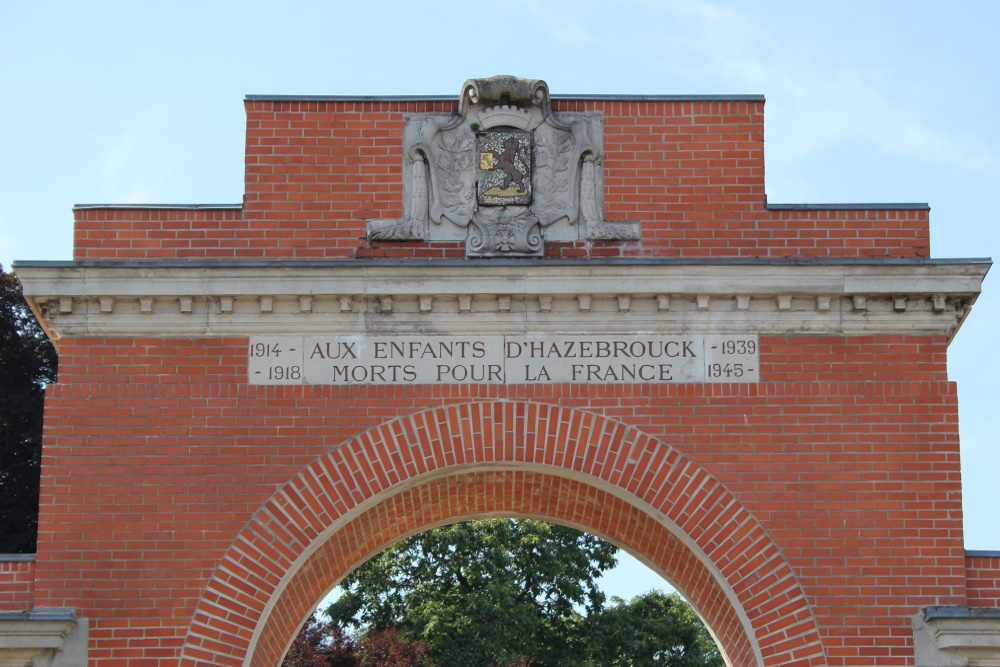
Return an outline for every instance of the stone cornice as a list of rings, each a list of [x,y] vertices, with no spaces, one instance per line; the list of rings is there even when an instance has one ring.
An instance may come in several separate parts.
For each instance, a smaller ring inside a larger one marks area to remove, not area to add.
[[[16,268],[33,309],[52,336],[203,336],[314,333],[509,333],[534,332],[589,333],[646,332],[800,334],[913,334],[954,335],[979,293],[989,260],[946,261],[830,263],[762,262],[664,263],[660,262],[370,263],[361,262],[168,265],[43,263],[19,263]]]
[[[42,609],[25,612],[0,612],[0,667],[28,667],[41,663],[37,660],[52,656],[62,650],[68,635],[77,627],[77,620],[72,610],[55,609],[51,610]]]
[[[972,608],[965,606],[935,606],[926,608],[913,620],[916,667],[990,667],[1000,665],[1000,608]]]

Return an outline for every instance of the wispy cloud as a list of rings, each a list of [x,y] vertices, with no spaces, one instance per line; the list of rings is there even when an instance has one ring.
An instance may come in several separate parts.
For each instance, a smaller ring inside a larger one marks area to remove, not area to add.
[[[997,160],[982,141],[971,133],[960,135],[934,124],[881,91],[877,78],[868,72],[848,69],[830,71],[814,65],[798,65],[780,79],[775,77],[767,81],[780,103],[769,110],[776,130],[768,134],[775,144],[771,146],[771,158],[779,164],[788,163],[836,144],[861,142],[885,153],[904,157],[927,164],[976,172],[985,172],[996,168]]]
[[[748,13],[703,0],[634,0],[622,6],[631,8],[631,22],[636,28],[634,47],[647,62],[655,62],[666,74],[697,84],[706,79],[731,85],[734,92],[761,92],[767,95],[769,124],[768,142],[770,163],[778,168],[839,144],[861,142],[880,151],[929,164],[971,171],[995,170],[999,160],[973,132],[960,136],[933,123],[910,106],[896,101],[886,92],[893,73],[880,71],[871,63],[856,63],[853,67],[843,53],[820,55],[806,37],[777,34]]]
[[[178,163],[175,157],[164,153],[163,137],[166,133],[167,115],[161,108],[138,112],[112,141],[101,161],[101,185],[102,197],[106,203],[127,203],[159,201],[158,193],[163,191],[169,174]]]
[[[545,34],[555,41],[558,46],[579,48],[596,44],[598,41],[594,34],[586,28],[584,22],[576,18],[583,13],[578,5],[573,9],[561,9],[559,3],[545,3],[534,0],[519,0],[515,3],[517,8],[515,13],[523,13],[530,16],[535,25]],[[523,48],[537,48],[537,45],[524,44]]]

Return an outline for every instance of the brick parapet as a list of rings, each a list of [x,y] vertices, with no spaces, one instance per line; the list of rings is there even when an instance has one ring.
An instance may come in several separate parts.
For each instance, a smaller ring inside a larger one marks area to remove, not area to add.
[[[971,551],[966,553],[966,564],[968,599],[969,606],[978,607],[1000,607],[1000,552],[983,552]]]
[[[764,187],[763,100],[655,100],[559,99],[553,103],[557,111],[596,111],[604,116],[604,201],[606,219],[642,221],[641,242],[555,245],[547,249],[547,257],[814,258],[921,258],[930,256],[927,206],[767,207]],[[75,259],[79,261],[232,260],[282,259],[305,260],[363,257],[457,257],[454,244],[370,244],[365,238],[365,220],[399,217],[402,210],[403,114],[452,111],[455,104],[442,101],[286,100],[247,100],[246,187],[243,207],[218,209],[90,207],[75,210]]]
[[[25,611],[31,609],[33,605],[36,567],[34,555],[16,555],[0,554],[0,611]]]

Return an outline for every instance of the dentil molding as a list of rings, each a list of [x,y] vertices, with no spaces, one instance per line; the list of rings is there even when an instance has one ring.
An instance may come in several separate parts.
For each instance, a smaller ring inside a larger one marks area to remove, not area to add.
[[[360,261],[302,263],[284,262],[145,265],[115,263],[23,262],[15,265],[30,305],[54,341],[63,336],[205,336],[314,333],[512,334],[521,333],[622,333],[897,334],[954,335],[976,298],[989,265],[989,260],[841,263],[752,262],[678,263],[620,261],[607,263],[523,260],[505,263],[460,261],[421,263]]]

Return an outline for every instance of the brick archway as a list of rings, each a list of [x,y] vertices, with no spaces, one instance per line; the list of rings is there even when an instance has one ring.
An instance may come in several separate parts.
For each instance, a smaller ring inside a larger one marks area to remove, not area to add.
[[[326,591],[350,569],[393,541],[433,526],[485,515],[528,516],[576,526],[610,539],[638,555],[676,585],[702,614],[731,665],[821,665],[825,659],[813,615],[790,567],[754,517],[712,476],[673,448],[619,422],[585,411],[537,403],[493,401],[449,405],[388,422],[330,450],[276,492],[255,514],[230,547],[199,602],[183,650],[182,665],[277,665],[299,625]]]
[[[931,257],[927,204],[774,204],[764,194],[764,99],[759,96],[557,96],[541,81],[504,77],[466,82],[458,98],[247,97],[246,196],[234,205],[105,205],[76,207],[73,261],[17,263],[17,272],[34,313],[60,347],[60,382],[47,389],[38,559],[0,568],[1,613],[64,611],[83,662],[231,665],[273,665],[309,609],[344,572],[392,540],[437,524],[483,515],[530,515],[591,530],[631,550],[682,589],[714,630],[731,665],[936,664],[976,628],[976,606],[1000,607],[1000,558],[967,557],[963,547],[957,394],[947,375],[947,347],[979,295],[990,261]],[[513,211],[476,186],[498,128],[536,132],[530,202]]]

